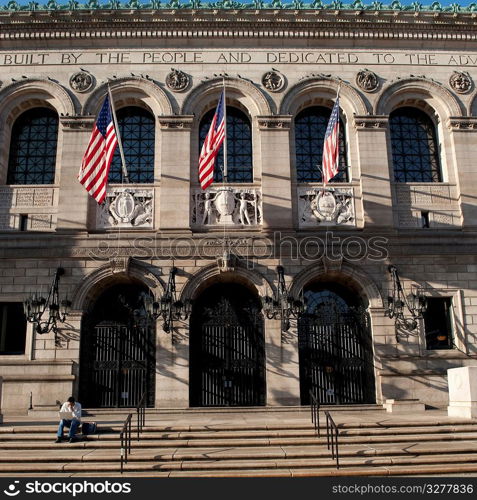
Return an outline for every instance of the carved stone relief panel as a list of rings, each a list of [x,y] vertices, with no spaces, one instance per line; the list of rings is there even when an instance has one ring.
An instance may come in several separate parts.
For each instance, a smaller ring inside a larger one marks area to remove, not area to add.
[[[54,230],[56,226],[56,217],[57,189],[49,186],[26,187],[5,186],[0,189],[0,228],[6,230]]]
[[[353,189],[349,188],[298,188],[297,192],[299,224],[302,227],[333,226],[355,226],[356,222]]]
[[[424,212],[428,213],[429,227],[459,227],[461,223],[460,205],[458,201],[457,190],[457,186],[448,184],[437,183],[430,185],[431,184],[414,183],[416,184],[394,184],[393,188],[394,194],[394,209],[396,213],[396,219],[398,227],[407,228],[416,228],[423,227],[423,223],[422,216]]]
[[[154,189],[128,186],[108,189],[104,204],[97,207],[97,213],[96,224],[99,229],[118,228],[153,228]]]
[[[216,188],[210,188],[205,191],[198,189],[192,193],[191,216],[191,222],[194,225],[207,226],[218,226],[222,225],[235,226],[257,226],[262,224],[262,199],[260,190],[255,188],[221,187]]]

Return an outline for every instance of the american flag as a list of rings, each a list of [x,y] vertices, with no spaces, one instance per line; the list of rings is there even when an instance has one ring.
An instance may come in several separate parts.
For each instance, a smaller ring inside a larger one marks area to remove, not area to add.
[[[327,184],[339,171],[339,96],[338,94],[327,126],[324,140],[322,160],[322,176],[323,184]]]
[[[202,146],[199,162],[199,179],[202,189],[205,190],[213,181],[215,160],[225,137],[225,89],[222,93],[214,115],[207,135]]]
[[[80,182],[91,196],[101,205],[105,198],[107,181],[110,167],[118,141],[113,121],[110,100],[107,95],[94,125],[90,140],[83,158],[81,167],[78,176]]]

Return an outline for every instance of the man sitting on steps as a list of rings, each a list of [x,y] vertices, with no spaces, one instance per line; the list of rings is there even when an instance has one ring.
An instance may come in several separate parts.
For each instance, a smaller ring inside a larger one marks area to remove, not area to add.
[[[63,439],[63,430],[65,426],[69,428],[69,443],[75,442],[75,435],[78,428],[81,422],[81,413],[82,411],[80,403],[76,402],[74,398],[70,397],[62,406],[60,410],[60,415],[61,419],[58,427],[56,443],[60,443]]]

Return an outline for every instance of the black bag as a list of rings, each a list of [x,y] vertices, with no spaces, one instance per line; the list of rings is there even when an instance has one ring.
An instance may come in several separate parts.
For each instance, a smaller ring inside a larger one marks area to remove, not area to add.
[[[83,422],[82,425],[82,434],[85,436],[92,434],[95,434],[97,430],[97,426],[96,422]]]

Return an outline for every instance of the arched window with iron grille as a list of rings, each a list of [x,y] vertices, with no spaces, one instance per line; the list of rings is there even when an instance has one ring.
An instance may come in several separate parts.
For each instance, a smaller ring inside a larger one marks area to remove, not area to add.
[[[145,109],[137,107],[125,107],[117,110],[117,119],[123,147],[129,179],[129,183],[154,183],[155,122],[153,115]],[[123,179],[119,146],[115,152],[109,174],[109,183],[121,183]]]
[[[236,108],[227,106],[227,173],[227,181],[233,183],[242,183],[253,182],[252,138],[252,132],[250,120],[243,112]],[[199,154],[210,127],[216,109],[212,109],[204,115],[200,123],[199,132]],[[224,157],[223,153],[224,147],[223,144],[216,159],[214,171],[214,182],[222,182],[223,177],[222,173],[224,162]]]
[[[296,116],[294,125],[295,135],[295,148],[296,170],[297,182],[322,182],[322,177],[321,170],[324,139],[328,122],[331,114],[331,109],[320,106],[315,106],[304,109]],[[348,182],[348,175],[347,162],[345,129],[342,121],[340,118],[339,139],[339,173],[333,178],[331,182]]]
[[[441,182],[442,179],[436,130],[434,123],[428,115],[419,109],[408,107],[403,107],[397,109],[390,114],[389,122],[392,152],[392,160],[395,182]]]
[[[55,180],[55,171],[57,151],[58,125],[58,116],[56,112],[48,108],[33,108],[21,114],[16,120],[12,128],[7,179],[7,184],[53,184]]]

